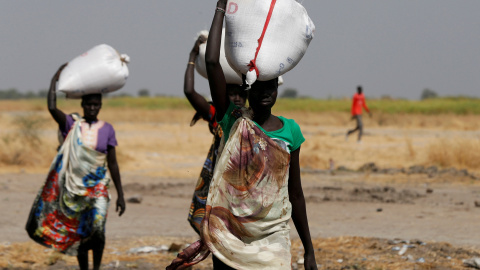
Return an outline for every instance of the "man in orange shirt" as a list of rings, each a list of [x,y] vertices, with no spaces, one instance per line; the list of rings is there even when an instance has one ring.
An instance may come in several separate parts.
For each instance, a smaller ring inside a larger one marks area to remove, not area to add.
[[[348,139],[348,136],[358,130],[359,131],[358,136],[358,141],[356,142],[360,142],[363,133],[362,112],[362,108],[364,108],[369,114],[371,118],[371,113],[365,102],[365,97],[361,86],[357,86],[357,93],[353,95],[353,100],[351,109],[352,119],[356,119],[357,123],[357,124],[356,128],[348,131],[346,135],[346,139]]]

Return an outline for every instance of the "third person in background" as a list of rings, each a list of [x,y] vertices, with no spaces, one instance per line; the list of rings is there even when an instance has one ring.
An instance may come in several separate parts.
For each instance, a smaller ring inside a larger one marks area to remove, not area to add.
[[[185,95],[196,112],[190,124],[192,127],[199,119],[203,119],[208,122],[210,131],[214,137],[196,185],[193,196],[188,216],[188,220],[193,229],[200,234],[200,225],[205,213],[205,206],[217,156],[218,150],[223,133],[215,118],[216,110],[214,106],[210,103],[201,95],[194,90],[194,73],[195,61],[199,54],[199,46],[207,40],[206,36],[200,35],[197,39],[189,55],[189,61],[185,72],[184,83],[184,93]],[[229,100],[237,106],[244,107],[246,101],[247,93],[242,86],[226,83],[226,89]]]

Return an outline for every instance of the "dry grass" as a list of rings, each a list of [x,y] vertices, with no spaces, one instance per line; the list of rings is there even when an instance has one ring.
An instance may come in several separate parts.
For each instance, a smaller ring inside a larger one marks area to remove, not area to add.
[[[446,139],[443,138],[434,140],[428,147],[428,161],[434,164],[444,167],[451,167],[466,168],[474,170],[478,170],[480,167],[480,139],[476,138],[470,139],[466,138]]]
[[[416,155],[416,152],[413,146],[411,138],[407,137],[405,138],[408,151],[408,157],[412,159],[415,159]]]
[[[9,166],[30,166],[45,165],[43,161],[45,152],[54,150],[51,139],[45,137],[42,133],[42,128],[48,119],[43,116],[28,112],[24,114],[9,115],[11,117],[3,117],[0,119],[1,123],[4,128],[0,135],[0,149],[3,149],[0,153],[0,163]]]
[[[478,144],[473,143],[472,132],[480,129],[480,122],[475,115],[463,115],[445,114],[441,115],[376,113],[372,118],[364,117],[365,135],[362,144],[357,144],[353,134],[346,143],[344,135],[347,129],[354,126],[347,112],[335,111],[303,111],[286,108],[281,112],[282,105],[273,113],[295,119],[301,127],[307,141],[302,145],[301,164],[303,168],[328,169],[328,161],[331,157],[337,166],[343,165],[355,169],[367,162],[374,162],[383,167],[405,167],[418,164],[427,165],[453,166],[475,170],[480,168],[474,161],[478,159]],[[102,119],[111,123],[115,128],[119,145],[117,152],[119,162],[122,172],[128,171],[156,176],[180,178],[196,178],[211,142],[211,136],[204,121],[193,127],[188,126],[194,111],[181,99],[107,99],[100,115]],[[0,132],[0,172],[21,170],[41,172],[46,170],[55,154],[55,150],[58,145],[56,132],[57,126],[48,113],[44,101],[37,100],[27,101],[0,101],[0,124],[2,128]],[[71,101],[61,100],[58,106],[66,113],[81,112],[78,100]],[[463,132],[468,133],[472,142],[468,143],[458,143],[464,136]],[[432,141],[444,140],[432,146]],[[128,106],[128,101],[134,101],[132,106]]]
[[[431,243],[411,249],[403,256],[397,255],[398,251],[393,251],[391,247],[403,245],[390,245],[385,239],[342,236],[343,237],[313,239],[317,264],[320,264],[319,269],[387,269],[391,270],[410,269],[463,269],[462,260],[468,259],[477,254],[478,250],[455,247],[446,243]],[[191,238],[154,237],[117,240],[109,241],[104,252],[103,265],[110,265],[110,270],[114,264],[122,267],[120,269],[161,269],[170,263],[175,257],[176,253],[140,254],[130,254],[128,249],[146,246],[157,246],[165,245],[170,246],[171,243],[182,244],[192,243],[195,239]],[[17,243],[9,245],[0,245],[0,267],[4,269],[49,269],[49,265],[54,265],[58,269],[66,268],[77,264],[75,257],[63,255],[52,251],[32,242],[27,243]],[[292,259],[294,263],[304,256],[301,242],[297,239],[292,241]],[[212,269],[211,260],[208,259],[193,267],[193,269]],[[415,262],[421,258],[425,259],[424,263]]]
[[[365,114],[363,118],[365,127],[385,128],[414,129],[419,128],[423,129],[450,130],[456,130],[471,131],[480,129],[479,115],[464,115],[446,114],[430,115],[397,113],[399,114],[376,113],[374,112],[372,118]],[[354,124],[350,117],[349,113],[330,111],[332,112],[317,112],[295,111],[282,111],[278,110],[273,113],[294,119],[302,125],[311,125],[343,127]]]

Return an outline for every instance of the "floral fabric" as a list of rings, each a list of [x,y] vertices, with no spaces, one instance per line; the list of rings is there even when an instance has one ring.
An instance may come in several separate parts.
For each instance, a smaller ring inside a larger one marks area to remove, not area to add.
[[[106,174],[106,154],[98,152],[84,145],[82,139],[80,127],[83,120],[77,118],[75,123],[53,161],[45,183],[37,195],[28,218],[26,229],[30,237],[37,242],[60,252],[75,255],[80,242],[87,239],[96,232],[104,233],[107,211],[110,199],[108,189],[110,179]]]
[[[224,146],[218,159],[208,195],[205,217],[201,227],[201,240],[193,244],[182,252],[178,256],[167,269],[184,269],[202,260],[211,252],[224,263],[236,269],[291,269],[291,262],[289,228],[288,221],[291,216],[291,206],[288,195],[288,183],[290,155],[284,148],[261,131],[252,120],[244,117],[238,119],[232,127],[230,137]]]

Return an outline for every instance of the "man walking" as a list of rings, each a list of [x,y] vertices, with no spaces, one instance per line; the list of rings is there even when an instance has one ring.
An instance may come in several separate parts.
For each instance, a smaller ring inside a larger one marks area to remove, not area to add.
[[[361,86],[357,86],[357,93],[353,95],[353,100],[351,110],[352,120],[356,118],[357,124],[355,128],[356,129],[349,130],[346,135],[346,139],[348,139],[348,136],[358,130],[358,138],[357,142],[361,142],[361,138],[363,133],[362,112],[362,108],[364,108],[369,114],[371,117],[371,113],[365,102],[365,97]]]

